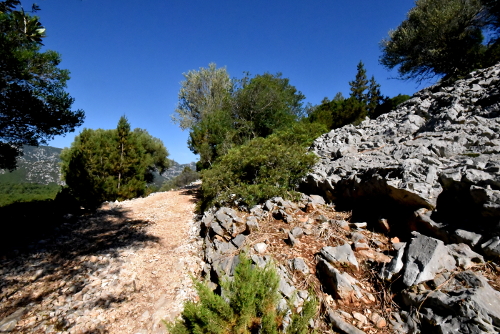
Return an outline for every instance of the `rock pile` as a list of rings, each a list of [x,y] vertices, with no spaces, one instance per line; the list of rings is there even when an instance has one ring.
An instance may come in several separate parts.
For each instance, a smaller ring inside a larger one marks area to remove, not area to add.
[[[500,129],[500,64],[474,73],[450,86],[435,85],[422,90],[392,112],[371,120],[366,120],[357,126],[350,125],[333,130],[317,139],[311,148],[321,159],[307,179],[304,186],[308,193],[319,193],[331,201],[386,198],[413,211],[423,208],[431,210],[419,223],[431,230],[439,230],[441,234],[434,236],[442,238],[445,233],[454,241],[460,241],[461,235],[467,234],[470,241],[475,238],[469,231],[487,237],[500,232]],[[494,253],[497,246],[486,246]],[[469,232],[456,232],[462,228]],[[493,240],[487,245],[496,245]]]
[[[440,240],[415,232],[407,242],[400,242],[397,238],[389,239],[386,235],[368,230],[365,222],[349,222],[349,214],[336,212],[331,205],[326,205],[321,197],[304,195],[300,203],[287,202],[281,198],[273,198],[247,212],[241,212],[226,207],[206,212],[200,221],[203,230],[205,260],[204,275],[211,280],[212,289],[218,289],[218,284],[223,277],[231,277],[239,261],[238,254],[244,249],[257,266],[263,266],[270,261],[275,262],[280,279],[279,290],[282,297],[277,309],[287,311],[291,301],[299,311],[312,286],[322,302],[326,317],[317,319],[313,326],[320,330],[325,329],[326,324],[321,319],[326,319],[334,329],[342,333],[455,333],[487,333],[499,330],[498,306],[500,302],[500,294],[488,282],[483,275],[495,280],[494,285],[498,287],[499,280],[485,262],[483,256],[475,252],[466,243],[446,244]],[[394,282],[391,291],[386,286],[386,281]],[[401,310],[393,308],[393,302],[398,302]]]
[[[390,235],[398,235],[406,241],[392,244],[391,261],[383,265],[378,274],[381,279],[393,282],[402,310],[390,319],[393,329],[402,333],[490,333],[499,331],[498,310],[500,303],[500,293],[491,287],[490,282],[498,289],[496,273],[500,250],[500,64],[474,73],[450,86],[436,85],[420,91],[396,110],[372,120],[366,120],[357,126],[350,125],[330,132],[317,139],[311,148],[321,159],[302,186],[307,192],[320,194],[333,203],[349,204],[354,209],[360,204],[373,203],[368,227]],[[493,267],[492,283],[482,276],[482,270],[471,271],[471,268],[485,268],[483,255],[494,261],[489,264]]]

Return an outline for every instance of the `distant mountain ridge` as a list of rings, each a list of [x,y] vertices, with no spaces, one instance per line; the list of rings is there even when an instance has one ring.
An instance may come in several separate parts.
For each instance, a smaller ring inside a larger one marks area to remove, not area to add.
[[[0,183],[28,183],[49,184],[54,183],[60,185],[64,185],[64,181],[61,180],[60,163],[60,156],[62,149],[48,146],[23,146],[23,156],[18,158],[18,168],[12,172],[0,169]],[[185,167],[189,167],[194,170],[196,169],[196,163],[194,162],[187,164],[180,164],[172,160],[172,167],[162,174],[155,174],[154,185],[161,186],[166,181],[171,179],[180,174]]]

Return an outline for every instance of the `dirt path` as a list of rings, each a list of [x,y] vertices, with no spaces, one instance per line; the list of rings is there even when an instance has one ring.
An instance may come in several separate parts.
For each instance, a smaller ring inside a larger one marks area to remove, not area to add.
[[[32,246],[30,252],[0,261],[0,332],[23,333],[166,333],[161,319],[172,320],[179,314],[184,301],[194,297],[190,274],[200,272],[203,263],[200,257],[201,241],[197,238],[198,232],[193,222],[194,196],[188,189],[154,194],[146,198],[108,204],[94,215],[71,219],[60,227],[55,235]]]

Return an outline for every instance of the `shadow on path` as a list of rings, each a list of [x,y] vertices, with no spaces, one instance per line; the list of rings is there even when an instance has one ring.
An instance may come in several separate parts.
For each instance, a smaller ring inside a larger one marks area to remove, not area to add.
[[[94,213],[78,217],[66,215],[64,219],[50,201],[42,202],[20,203],[0,209],[2,234],[0,260],[0,326],[3,319],[17,311],[23,310],[18,320],[24,316],[37,319],[28,332],[33,332],[33,326],[51,326],[55,332],[73,326],[49,311],[61,308],[62,312],[74,313],[81,309],[108,308],[127,299],[126,285],[117,279],[120,269],[120,252],[126,249],[132,251],[143,247],[148,243],[158,243],[160,238],[147,234],[148,221],[128,219],[128,210],[118,208],[98,211]],[[105,275],[116,278],[103,290],[100,281],[96,284],[96,277]],[[27,330],[16,327],[21,332]],[[86,299],[85,295],[91,296]]]

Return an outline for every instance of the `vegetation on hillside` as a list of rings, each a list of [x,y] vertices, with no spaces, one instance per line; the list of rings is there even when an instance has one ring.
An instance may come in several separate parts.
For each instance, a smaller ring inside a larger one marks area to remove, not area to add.
[[[62,187],[54,183],[47,185],[32,183],[8,183],[0,182],[0,207],[2,207],[17,202],[24,202],[37,201],[50,200],[54,199]]]
[[[168,191],[176,188],[180,188],[200,179],[200,174],[197,172],[192,170],[190,167],[186,166],[180,174],[174,178],[170,180],[164,182],[159,191]]]
[[[259,137],[232,149],[209,169],[202,171],[201,201],[199,205],[202,210],[211,206],[235,205],[242,205],[250,207],[272,197],[277,196],[290,199],[298,199],[297,187],[301,178],[305,177],[317,160],[317,156],[312,153],[307,153],[307,147],[320,135],[326,131],[325,127],[320,124],[309,124],[305,122],[299,122],[290,127],[279,131],[265,138]]]
[[[376,115],[381,103],[384,99],[380,92],[380,86],[375,80],[373,76],[368,81],[363,62],[360,61],[357,66],[357,72],[354,80],[349,83],[351,93],[348,99],[344,98],[341,93],[337,93],[335,97],[331,101],[325,97],[320,105],[312,107],[308,111],[308,118],[310,122],[316,122],[324,124],[329,129],[335,129],[351,123],[357,124],[364,120],[367,116],[372,117]]]
[[[276,333],[304,334],[310,332],[309,321],[315,315],[318,303],[312,295],[303,305],[301,313],[294,312],[289,319],[289,324],[284,321],[285,315],[277,311],[277,306],[280,296],[278,291],[279,283],[279,277],[275,269],[269,264],[263,268],[254,266],[249,258],[244,255],[240,255],[238,264],[235,269],[234,279],[222,281],[221,285],[223,296],[215,294],[207,285],[201,282],[194,282],[200,300],[196,303],[192,302],[186,303],[180,319],[173,323],[166,324],[171,334],[205,333],[223,334],[236,333],[260,333],[267,334]]]
[[[248,74],[241,79],[230,79],[225,68],[216,68],[216,64],[209,64],[209,68],[201,68],[197,71],[194,70],[184,74],[186,79],[181,84],[178,107],[174,119],[182,128],[190,130],[189,147],[195,154],[199,154],[200,158],[197,168],[201,170],[209,168],[232,148],[243,144],[257,137],[267,137],[277,130],[288,127],[298,120],[302,110],[302,101],[305,97],[285,78],[279,73],[275,74],[266,73],[252,77]]]

